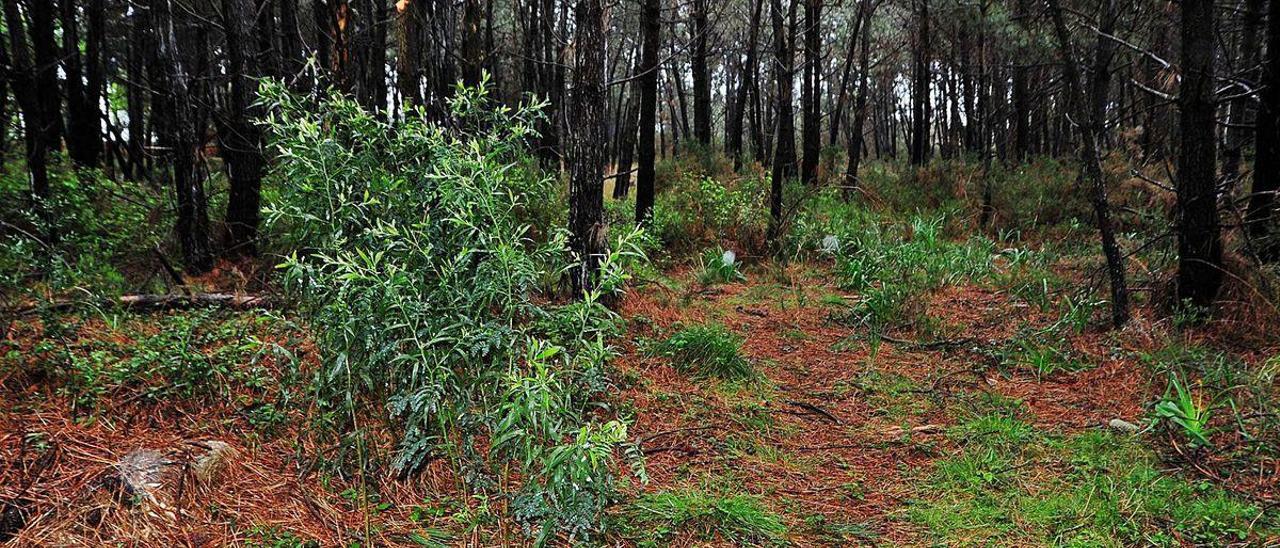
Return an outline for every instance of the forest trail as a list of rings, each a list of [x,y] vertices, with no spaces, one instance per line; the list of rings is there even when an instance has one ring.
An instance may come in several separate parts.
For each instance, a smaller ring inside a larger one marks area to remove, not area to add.
[[[996,354],[1020,322],[1044,326],[1055,319],[1014,303],[992,290],[974,286],[950,287],[931,297],[928,307],[946,338],[911,327],[886,333],[877,345],[863,328],[845,326],[834,319],[859,296],[832,287],[823,266],[799,265],[770,273],[784,283],[765,281],[754,275],[750,281],[707,288],[697,285],[690,272],[672,274],[678,288],[630,292],[621,306],[622,315],[631,320],[633,341],[619,361],[623,376],[635,380],[623,397],[635,404],[635,437],[642,442],[652,483],[644,489],[651,492],[676,489],[739,491],[760,497],[800,535],[791,539],[805,546],[874,541],[894,545],[923,543],[919,529],[905,522],[908,501],[930,496],[924,483],[935,461],[961,451],[948,435],[969,413],[955,413],[956,407],[993,405],[987,401],[1021,401],[1035,427],[1062,435],[1106,428],[1112,418],[1138,423],[1149,388],[1145,372],[1129,361],[1096,355],[1098,367],[1045,379],[1020,371],[1001,372]],[[743,352],[764,378],[739,384],[705,383],[677,373],[666,358],[651,356],[640,348],[646,340],[681,324],[720,323],[744,338]],[[1105,343],[1083,351],[1103,352]]]

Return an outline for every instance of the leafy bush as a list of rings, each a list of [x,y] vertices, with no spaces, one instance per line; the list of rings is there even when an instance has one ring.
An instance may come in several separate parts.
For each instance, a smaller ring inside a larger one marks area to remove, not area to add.
[[[671,358],[676,369],[683,373],[689,373],[699,377],[712,377],[727,380],[741,380],[755,378],[757,373],[749,362],[741,354],[742,339],[720,325],[711,324],[688,327],[677,332],[656,347],[655,353]]]
[[[574,261],[566,249],[564,230],[537,234],[527,221],[532,203],[557,195],[554,182],[531,169],[526,147],[539,113],[536,105],[510,109],[492,104],[483,89],[459,89],[451,103],[450,128],[431,123],[417,110],[392,125],[360,109],[353,100],[334,94],[316,103],[272,83],[263,93],[272,113],[267,121],[271,145],[279,157],[270,180],[280,187],[278,201],[269,205],[268,226],[293,252],[282,264],[286,286],[311,322],[324,364],[314,382],[320,423],[342,436],[338,457],[365,458],[362,418],[373,412],[399,435],[399,449],[392,463],[398,470],[413,471],[434,456],[447,457],[461,476],[476,490],[510,483],[496,476],[510,469],[520,478],[512,496],[512,512],[545,540],[558,531],[587,535],[599,525],[598,514],[613,497],[611,453],[625,437],[626,426],[599,413],[596,399],[608,385],[606,366],[614,352],[608,341],[618,333],[618,317],[600,303],[627,280],[623,263],[637,257],[634,232],[623,236],[604,258],[598,286],[567,305],[552,302],[538,290],[553,285]],[[484,439],[493,450],[479,450]]]

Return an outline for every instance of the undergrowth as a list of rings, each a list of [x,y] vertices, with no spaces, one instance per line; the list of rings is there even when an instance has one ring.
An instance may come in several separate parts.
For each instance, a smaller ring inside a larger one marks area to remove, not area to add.
[[[722,326],[715,324],[689,326],[676,332],[653,349],[654,353],[669,357],[677,371],[701,378],[715,378],[732,381],[754,379],[758,375],[751,363],[741,355],[742,339]]]

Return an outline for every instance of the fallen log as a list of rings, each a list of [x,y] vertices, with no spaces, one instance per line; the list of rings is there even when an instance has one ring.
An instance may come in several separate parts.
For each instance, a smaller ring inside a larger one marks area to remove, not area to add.
[[[235,309],[270,308],[277,303],[267,296],[224,293],[196,293],[194,294],[140,294],[124,295],[116,298],[84,299],[77,300],[69,299],[31,305],[5,311],[4,315],[20,317],[27,316],[44,311],[66,311],[83,307],[116,308],[137,312],[158,311],[206,307],[222,307]]]

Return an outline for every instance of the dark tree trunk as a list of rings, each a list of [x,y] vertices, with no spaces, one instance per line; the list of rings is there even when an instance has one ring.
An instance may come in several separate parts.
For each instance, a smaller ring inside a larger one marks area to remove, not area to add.
[[[1240,89],[1236,88],[1232,91],[1236,96],[1229,104],[1229,118],[1230,123],[1226,129],[1223,163],[1224,178],[1232,188],[1239,177],[1239,170],[1244,150],[1249,143],[1255,122],[1254,101]],[[1258,72],[1253,69],[1259,62],[1259,46],[1258,31],[1263,22],[1266,0],[1247,0],[1241,34],[1240,51],[1242,59],[1241,66],[1248,68],[1244,78],[1255,85],[1259,82]]]
[[[594,288],[601,258],[607,250],[607,236],[603,218],[603,178],[606,161],[604,142],[606,89],[605,82],[605,41],[603,0],[578,0],[575,10],[573,81],[570,91],[568,160],[570,175],[569,208],[570,248],[577,256],[578,265],[571,273],[571,283],[576,295]]]
[[[787,21],[794,22],[797,0],[785,0],[789,5],[785,13],[782,0],[773,0],[771,13],[774,36],[776,99],[776,124],[770,198],[770,219],[767,238],[775,250],[781,235],[783,188],[784,182],[795,175],[796,168],[794,122],[792,111],[793,95],[793,49],[789,35],[794,29],[794,24],[789,31]]]
[[[483,65],[483,36],[482,31],[483,13],[480,0],[463,0],[463,7],[461,27],[462,34],[461,51],[462,78],[465,85],[474,87],[480,84]]]
[[[156,57],[158,64],[156,91],[162,95],[163,108],[157,109],[156,118],[162,120],[166,144],[171,149],[173,178],[177,200],[177,219],[176,230],[181,246],[186,269],[193,274],[201,274],[212,269],[212,254],[210,248],[206,198],[199,163],[195,116],[193,112],[188,76],[183,66],[173,19],[172,0],[157,0],[150,5],[152,27],[156,35]]]
[[[62,0],[61,6],[62,48],[62,67],[65,74],[67,103],[68,155],[76,165],[87,167],[96,166],[102,148],[100,110],[97,100],[99,95],[92,84],[86,86],[84,68],[86,60],[92,65],[96,64],[95,55],[99,50],[95,44],[85,60],[81,54],[78,14],[76,4],[68,0]],[[102,9],[101,0],[97,0],[97,8]],[[97,90],[102,88],[99,80]],[[94,44],[91,38],[88,43]]]
[[[367,21],[365,25],[368,36],[368,43],[366,47],[366,68],[365,91],[371,110],[384,113],[388,109],[387,98],[388,94],[387,79],[387,0],[369,0],[366,12]]]
[[[864,142],[864,122],[866,117],[869,73],[870,67],[869,57],[871,29],[869,23],[874,8],[871,0],[860,0],[858,18],[859,24],[855,25],[855,33],[861,33],[858,37],[860,44],[858,52],[859,73],[857,93],[852,126],[849,131],[847,153],[847,161],[843,194],[846,200],[851,198],[858,187],[860,164]],[[854,53],[852,46],[848,52],[851,57]]]
[[[1028,85],[1028,70],[1023,59],[1015,59],[1012,76],[1012,92],[1010,115],[1012,123],[1012,146],[1009,154],[1015,162],[1021,162],[1027,158],[1030,146],[1030,128],[1029,121],[1030,99]],[[1026,20],[1029,16],[1027,4],[1027,0],[1017,0],[1015,4],[1016,11],[1014,17],[1018,24],[1018,28],[1024,32],[1028,32],[1029,25]]]
[[[283,79],[295,89],[306,89],[303,72],[308,55],[304,50],[303,42],[298,19],[298,0],[277,0],[279,7],[280,31],[280,56]]]
[[[712,139],[710,75],[707,46],[709,29],[707,13],[707,0],[692,0],[692,48],[691,63],[693,86],[694,129],[693,138],[704,146],[711,146]]]
[[[1269,262],[1280,261],[1280,235],[1276,234],[1275,208],[1277,192],[1280,188],[1280,3],[1273,0],[1269,4],[1269,11],[1266,33],[1267,47],[1261,79],[1262,88],[1256,127],[1253,181],[1246,219],[1249,235],[1257,246],[1262,259]]]
[[[250,38],[255,30],[250,25],[253,6],[250,0],[222,0],[231,91],[226,121],[219,129],[218,133],[230,186],[225,220],[224,253],[233,257],[257,255],[256,243],[260,214],[260,189],[264,163],[262,153],[261,133],[254,120],[260,114],[255,106],[257,82],[252,78],[259,76],[259,69],[255,65],[255,52],[246,49],[254,43]]]
[[[637,151],[638,157],[636,184],[636,220],[638,224],[648,224],[652,216],[654,201],[655,159],[655,129],[657,114],[657,91],[661,35],[661,0],[643,0],[640,21],[642,39],[640,64],[638,68],[639,111]]]
[[[50,202],[51,194],[47,166],[47,155],[56,135],[54,131],[60,114],[56,111],[50,113],[45,110],[47,105],[39,95],[38,72],[18,6],[18,0],[4,0],[4,12],[10,48],[10,58],[6,64],[11,87],[22,115],[27,168],[32,199],[31,206],[43,223],[40,230],[47,243],[54,244],[59,238],[54,215]]]
[[[840,126],[843,121],[848,85],[855,59],[858,55],[859,37],[864,21],[864,12],[860,1],[858,11],[853,28],[850,35],[848,50],[844,62],[834,104],[831,113],[828,142],[833,146],[837,144]]]
[[[396,67],[396,80],[401,103],[421,107],[423,100],[420,66],[422,53],[422,34],[426,26],[422,18],[425,12],[421,2],[413,2],[406,5],[398,5],[396,40],[397,44]]]
[[[60,54],[55,41],[54,22],[54,2],[50,0],[37,0],[25,3],[31,19],[30,36],[32,47],[34,52],[35,84],[38,99],[46,116],[44,121],[46,128],[46,143],[49,148],[55,150],[60,149],[62,137],[65,133],[63,128],[61,100],[62,94],[58,80],[58,72],[60,64]]]
[[[144,84],[148,54],[152,49],[147,40],[150,24],[139,10],[135,10],[130,18],[131,30],[126,71],[127,79],[126,86],[128,126],[128,148],[129,174],[135,178],[142,178],[146,173],[145,150],[146,126],[145,121],[146,93]]]
[[[1105,131],[1105,109],[1109,88],[1111,61],[1116,45],[1109,37],[1113,34],[1116,17],[1114,0],[1100,0],[1098,34],[1095,40],[1094,59],[1086,99],[1082,79],[1059,0],[1048,0],[1063,63],[1068,96],[1074,115],[1080,122],[1080,140],[1079,153],[1082,169],[1080,175],[1089,186],[1106,262],[1111,291],[1113,327],[1120,328],[1129,318],[1127,284],[1123,258],[1113,231],[1102,163],[1101,138]]]
[[[4,165],[7,159],[8,145],[9,141],[8,128],[11,116],[9,110],[9,83],[12,77],[11,70],[11,61],[7,50],[8,46],[3,39],[0,39],[0,165]]]
[[[725,143],[726,153],[733,158],[735,168],[741,167],[741,163],[744,127],[743,120],[749,98],[749,94],[755,84],[755,75],[758,69],[757,51],[760,22],[764,0],[754,0],[751,21],[755,23],[749,26],[745,63],[742,67],[740,81],[735,91],[735,98],[726,118],[726,128]]]
[[[917,42],[914,54],[913,69],[911,150],[909,158],[911,165],[919,166],[928,161],[930,150],[929,126],[930,122],[930,70],[929,65],[931,61],[928,0],[915,0],[918,4],[919,10],[918,17]]]
[[[816,184],[821,144],[820,115],[821,37],[821,0],[805,0],[804,53],[804,68],[802,76],[801,103],[803,121],[802,134],[802,154],[801,177],[806,184]]]
[[[1222,254],[1216,192],[1216,151],[1214,85],[1215,26],[1212,0],[1182,0],[1181,5],[1181,63],[1183,74],[1179,96],[1181,150],[1178,159],[1177,195],[1179,263],[1177,281],[1177,294],[1179,301],[1190,301],[1193,305],[1202,307],[1212,305],[1222,282],[1221,258]]]

